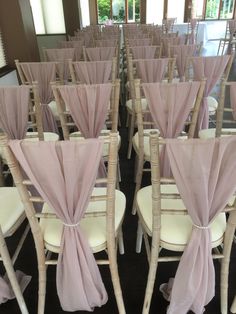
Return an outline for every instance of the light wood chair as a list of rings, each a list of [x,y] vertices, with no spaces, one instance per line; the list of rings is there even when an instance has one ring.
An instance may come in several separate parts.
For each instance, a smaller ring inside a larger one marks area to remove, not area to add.
[[[233,48],[236,44],[236,39],[235,35],[236,29],[236,20],[234,19],[232,20],[228,20],[226,23],[226,27],[225,36],[224,38],[220,38],[220,40],[218,48],[217,55],[224,55],[226,52],[225,48],[226,50],[227,48],[227,53],[231,53],[231,52]]]
[[[128,147],[127,158],[130,159],[132,150],[132,139],[134,134],[135,124],[136,123],[135,116],[135,94],[134,79],[141,79],[141,82],[156,82],[166,80],[171,83],[174,75],[175,58],[154,59],[138,59],[134,60],[130,55],[127,60],[128,62],[128,74],[130,97],[126,102],[127,115],[127,119],[126,124],[128,127],[128,140],[129,142]],[[143,109],[147,108],[147,101],[143,96],[141,99]],[[145,73],[141,73],[141,71],[137,71],[137,67],[142,63]],[[150,65],[152,66],[153,62],[153,78],[150,72]],[[148,73],[149,71],[149,75],[145,75]],[[148,76],[149,78],[145,77]],[[164,64],[164,66],[161,65]]]
[[[27,226],[22,234],[14,253],[11,258],[7,246],[7,239],[14,235],[26,218],[23,204],[20,198],[16,187],[0,187],[0,198],[1,202],[0,211],[0,259],[3,263],[11,288],[9,286],[10,292],[12,287],[12,289],[15,296],[19,305],[20,310],[22,314],[28,314],[27,306],[26,306],[21,289],[16,274],[14,270],[14,265],[17,259],[28,233],[30,229],[28,224]],[[28,283],[30,279],[29,277],[24,279]]]
[[[82,150],[93,143],[103,143],[109,146],[108,168],[107,177],[95,180],[97,184],[105,183],[105,187],[95,187],[92,190],[89,204],[84,216],[80,222],[81,227],[84,235],[87,239],[93,253],[104,251],[107,253],[107,258],[97,260],[97,265],[109,265],[116,299],[118,307],[119,313],[125,314],[125,309],[123,301],[119,278],[116,253],[117,241],[123,220],[125,208],[125,197],[122,192],[115,190],[117,159],[117,134],[113,133],[104,139],[98,139],[68,142],[59,141],[52,143],[43,142],[35,143],[21,143],[22,148],[37,152],[33,159],[39,162],[43,158],[40,154],[41,148],[51,150],[53,146],[56,152],[61,151],[63,145],[71,146],[79,152],[80,146]],[[37,313],[44,314],[46,287],[46,273],[47,267],[58,263],[57,258],[52,258],[52,253],[58,254],[61,250],[60,246],[65,222],[59,219],[54,210],[45,203],[45,193],[41,192],[44,198],[30,195],[27,190],[27,186],[32,184],[30,173],[27,172],[29,179],[25,180],[21,173],[21,169],[17,160],[5,138],[1,138],[5,156],[11,171],[15,183],[23,202],[26,214],[30,224],[35,244],[38,262],[39,277],[38,302],[38,309]],[[86,163],[86,160],[82,160],[74,159],[77,161],[70,164],[70,173],[73,174],[73,170],[81,163]],[[35,201],[44,203],[42,213],[36,213],[34,206]],[[67,170],[61,163],[61,167],[67,174]],[[68,159],[75,158],[79,155],[73,157],[69,154]],[[73,202],[75,200],[68,200],[68,203]],[[42,163],[42,172],[45,166]],[[66,155],[67,150],[63,151]],[[60,152],[58,157],[60,161]],[[54,162],[53,158],[50,162]]]
[[[41,105],[48,106],[43,109],[47,112],[48,117],[45,119],[51,122],[50,132],[58,131],[57,122],[59,119],[58,114],[56,110],[56,105],[52,92],[50,84],[52,82],[56,82],[61,85],[64,81],[62,74],[62,71],[60,71],[60,63],[55,61],[56,62],[19,62],[19,60],[15,60],[16,67],[22,84],[27,85],[38,84],[40,100]],[[43,131],[49,131],[48,129]]]
[[[92,61],[86,62],[88,61],[75,62],[71,60],[69,60],[69,64],[70,74],[72,79],[72,83],[75,84],[98,84],[110,82],[114,82],[117,77],[117,62],[116,58],[111,59],[113,60],[101,61]]]
[[[196,227],[188,214],[187,209],[182,199],[179,191],[173,178],[168,179],[161,176],[160,169],[160,151],[168,141],[158,138],[157,131],[151,134],[150,146],[151,154],[151,166],[152,186],[143,187],[138,193],[137,198],[137,208],[140,221],[145,238],[145,243],[149,268],[145,297],[143,305],[143,314],[149,313],[150,306],[155,282],[158,263],[163,262],[167,262],[180,261],[181,257],[179,254],[171,255],[165,252],[165,250],[179,252],[183,252],[188,243],[192,233]],[[221,212],[214,219],[209,226],[211,233],[211,248],[218,248],[223,242],[223,250],[214,250],[212,257],[217,259],[221,259],[221,313],[224,314],[228,313],[227,296],[228,298],[228,272],[231,248],[236,225],[236,202],[231,206],[223,207]],[[160,289],[166,299],[169,295],[165,285],[161,285]],[[182,141],[175,140],[177,145],[184,142],[195,141],[200,141],[194,139]],[[195,266],[191,264],[191,258],[194,257],[194,253],[189,256],[189,265]],[[229,216],[227,223],[225,212],[229,212]],[[185,303],[178,298],[178,304]],[[151,244],[147,240],[151,236]],[[183,159],[187,156],[183,153]],[[218,180],[220,181],[222,177],[220,176]],[[188,156],[192,156],[193,152]],[[187,273],[187,268],[184,269]],[[191,279],[196,279],[196,276]]]
[[[199,131],[199,138],[205,139],[230,135],[236,135],[236,119],[233,115],[233,104],[235,103],[235,99],[233,95],[234,91],[236,90],[236,86],[235,82],[227,82],[226,79],[222,79],[220,90],[220,94],[218,106],[216,110],[216,121],[214,121],[216,126],[215,128],[203,129]],[[229,94],[229,97],[225,96]]]
[[[143,173],[151,170],[145,167],[145,163],[150,161],[149,135],[155,127],[157,130],[161,127],[154,123],[154,121],[150,112],[150,104],[144,109],[142,105],[141,99],[142,91],[142,87],[138,79],[134,81],[135,89],[135,101],[137,121],[138,131],[134,136],[132,140],[134,150],[136,154],[137,162],[135,177],[135,190],[132,211],[134,215],[136,212],[136,198],[137,194],[141,187],[143,174]],[[196,126],[199,110],[200,105],[203,95],[205,85],[205,81],[201,81],[199,87],[199,88],[196,92],[196,97],[192,104],[192,108],[189,108],[189,113],[186,118],[186,120],[180,132],[177,136],[182,136],[190,138],[193,138]],[[156,86],[156,89],[160,88],[166,85],[167,89],[161,94],[163,99],[166,103],[166,107],[170,110],[167,112],[171,115],[172,119],[174,121],[173,112],[169,104],[174,100],[168,97],[168,91],[172,86],[176,86],[176,90],[182,86],[178,84],[185,84],[183,83],[156,83],[156,85],[151,83],[146,85],[152,86]],[[140,252],[141,241],[139,232],[138,231],[137,244],[137,252]],[[156,114],[159,110],[161,114],[163,110],[156,102]],[[167,126],[170,122],[170,119],[168,119],[168,115],[166,115],[166,122]],[[184,103],[178,105],[178,113],[180,106],[184,107]],[[145,116],[150,118],[145,118]],[[174,133],[174,127],[173,130]]]

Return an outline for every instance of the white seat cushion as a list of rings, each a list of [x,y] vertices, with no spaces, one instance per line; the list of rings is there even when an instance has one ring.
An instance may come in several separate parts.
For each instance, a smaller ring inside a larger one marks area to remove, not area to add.
[[[207,97],[207,102],[209,113],[210,115],[214,115],[218,107],[218,103],[216,99],[214,97],[210,96]]]
[[[44,132],[44,141],[58,141],[59,139],[59,135],[55,133],[51,132]],[[30,136],[24,139],[26,141],[37,141],[40,139],[37,136],[38,133],[36,132],[28,132],[27,131],[26,136]],[[0,147],[0,158],[2,158],[2,162],[6,164],[6,161],[3,152],[2,147]]]
[[[94,253],[104,249],[106,246],[106,216],[103,217],[89,218],[85,218],[81,221],[80,225],[88,240],[89,244]],[[44,236],[45,245],[49,249],[53,251],[58,252],[60,245],[63,226],[61,221],[57,219],[53,219],[41,219],[40,223]],[[122,222],[124,215],[126,203],[125,195],[121,191],[115,190],[115,227],[116,233]],[[99,201],[97,202],[90,202],[87,211],[102,211],[106,210],[106,201]],[[104,195],[106,188],[94,188],[92,195]],[[53,212],[46,203],[43,208],[43,212]]]
[[[214,138],[215,136],[216,129],[214,128],[210,128],[208,129],[204,129],[200,130],[198,136],[200,137],[198,138],[205,139]],[[235,128],[223,128],[222,131],[223,132],[225,131],[234,132],[235,134],[236,130]],[[229,136],[224,134],[221,136]]]
[[[132,114],[133,110],[132,101],[132,99],[130,99],[126,101],[126,107],[129,113]],[[141,102],[142,110],[146,110],[147,108],[147,102],[146,98],[141,98]]]
[[[175,247],[175,251],[182,251],[188,242],[191,234],[192,228],[192,223],[191,219],[189,215],[170,215],[162,214],[161,219],[161,245],[163,248],[173,250]],[[137,198],[138,210],[144,221],[148,233],[151,234],[152,230],[152,186],[147,186],[138,191]],[[226,227],[226,218],[224,213],[220,213],[216,218],[211,224],[212,242],[212,247],[215,247],[222,243],[223,237]],[[186,209],[181,199],[172,200],[168,199],[163,199],[165,200],[161,200],[161,205],[162,209]],[[178,192],[176,185],[162,185],[161,188],[162,193],[174,193]]]
[[[149,132],[155,131],[159,132],[159,130],[157,129],[145,129],[144,132],[145,135],[148,135],[143,137],[144,139],[144,156],[145,160],[150,160],[150,145],[149,138],[151,137],[147,136],[151,133]],[[133,146],[137,154],[139,153],[139,139],[138,132],[136,132],[132,140],[133,142]]]
[[[18,192],[16,187],[1,187],[0,190],[0,223],[2,230],[3,234],[6,234],[16,223],[22,217],[21,221],[25,218],[24,209],[23,203],[22,203]]]
[[[70,140],[80,140],[85,139],[82,136],[81,132],[77,131],[78,132],[74,132],[69,135]],[[103,151],[103,157],[108,156],[108,154],[109,144],[104,144]],[[101,132],[105,135],[104,138],[110,133],[110,130],[102,130]],[[121,138],[119,134],[118,136],[118,147],[119,149],[121,142]],[[98,137],[101,138],[102,138],[102,136]]]
[[[47,105],[50,107],[50,108],[53,114],[53,115],[57,121],[60,121],[59,115],[57,109],[56,101],[54,100],[52,101]]]

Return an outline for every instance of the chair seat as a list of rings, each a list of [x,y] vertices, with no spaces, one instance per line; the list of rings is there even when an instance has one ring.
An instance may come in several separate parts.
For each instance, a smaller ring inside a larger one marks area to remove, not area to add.
[[[95,253],[105,249],[106,247],[106,217],[85,218],[81,220],[80,225],[88,240],[89,244],[93,251]],[[51,218],[53,219],[41,219],[40,224],[43,231],[45,244],[46,248],[53,252],[59,253],[61,238],[63,227],[61,220]],[[126,203],[125,196],[121,191],[115,190],[115,227],[116,233],[122,222],[124,215]],[[92,211],[104,211],[106,208],[106,201],[100,201],[96,202],[90,202],[88,207],[87,212]],[[92,195],[103,195],[106,189],[107,188],[94,188]],[[53,212],[46,203],[43,208],[43,213]]]
[[[210,115],[214,115],[218,107],[218,103],[216,99],[214,97],[210,96],[207,97],[207,102],[209,113]]]
[[[51,132],[44,132],[44,141],[58,141],[59,139],[59,135],[55,133]],[[26,134],[26,138],[23,140],[30,141],[37,141],[39,140],[37,136],[38,133],[36,132],[27,132]],[[5,165],[6,163],[6,161],[3,152],[2,147],[0,147],[0,158],[2,158],[2,161]]]
[[[52,101],[47,105],[50,107],[50,108],[53,114],[53,115],[57,121],[61,121],[60,120],[57,108],[56,101],[54,100]]]
[[[126,101],[126,106],[127,110],[131,115],[133,111],[132,100],[132,99],[130,99]],[[147,102],[146,98],[141,98],[141,102],[142,110],[146,110],[147,106]]]
[[[192,223],[191,219],[189,215],[178,215],[162,214],[161,219],[161,247],[171,250],[178,251],[183,251],[190,237],[192,229]],[[147,186],[138,191],[137,198],[137,202],[140,219],[144,222],[147,233],[151,236],[152,230],[152,186]],[[226,228],[226,217],[224,213],[220,213],[216,218],[211,224],[212,244],[212,248],[216,247],[222,243],[223,239],[224,232]],[[181,199],[174,200],[166,199],[161,201],[162,209],[186,209]],[[160,190],[164,193],[174,193],[178,192],[176,185],[162,185]]]
[[[78,132],[74,132],[69,135],[70,140],[79,140],[83,139],[81,132],[77,131]],[[103,148],[103,157],[108,156],[108,154],[109,144],[105,144]],[[110,130],[104,130],[100,131],[106,136],[110,133]],[[118,149],[120,148],[121,140],[120,134],[118,137]],[[101,135],[100,137],[102,137]]]
[[[0,190],[0,223],[2,230],[4,236],[10,236],[15,231],[25,218],[25,215],[23,203],[22,203],[18,192],[16,187],[1,187]]]
[[[198,138],[205,139],[214,138],[215,136],[216,129],[214,128],[210,128],[208,129],[204,129],[200,130],[198,136],[200,137]],[[236,132],[236,128],[222,128],[222,132],[228,132],[226,131],[232,132]],[[221,136],[229,136],[224,134]]]
[[[144,139],[144,159],[146,160],[150,160],[150,147],[149,138],[151,137],[147,136],[151,133],[149,132],[155,131],[159,132],[158,129],[145,129],[144,132],[145,135],[148,135],[143,137]],[[134,149],[137,155],[139,154],[139,139],[138,132],[136,132],[132,140]]]

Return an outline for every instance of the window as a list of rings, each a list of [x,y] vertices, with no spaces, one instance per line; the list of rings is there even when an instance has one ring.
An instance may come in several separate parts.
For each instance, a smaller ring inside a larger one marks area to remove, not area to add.
[[[192,17],[202,17],[206,20],[223,19],[232,19],[234,14],[234,0],[193,0],[192,3]]]
[[[0,31],[0,69],[6,66],[7,64],[5,54],[3,42],[2,38],[1,29]]]
[[[112,19],[114,23],[124,23],[139,22],[140,20],[140,0],[97,0],[98,24],[99,23],[100,24],[104,23],[107,19]]]
[[[89,4],[88,0],[80,0],[80,8],[81,12],[82,26],[85,27],[89,25],[90,25],[90,19],[89,8]]]
[[[65,29],[64,14],[63,9],[62,0],[30,0],[35,27],[36,34],[52,34],[65,33]]]

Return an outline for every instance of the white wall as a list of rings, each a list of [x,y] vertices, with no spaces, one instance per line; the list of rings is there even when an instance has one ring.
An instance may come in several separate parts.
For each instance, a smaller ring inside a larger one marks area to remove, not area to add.
[[[0,77],[0,85],[19,85],[15,69],[14,71],[11,72],[7,74],[2,77]]]
[[[56,48],[59,46],[58,42],[67,40],[66,39],[66,35],[65,35],[59,34],[61,35],[37,35],[37,42],[38,44],[41,61],[43,61],[42,47],[43,48]]]

